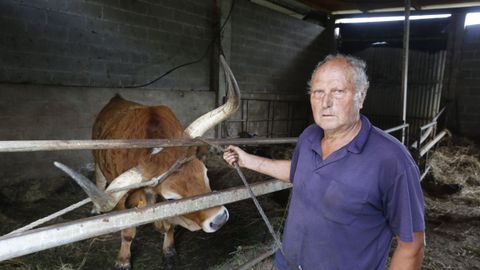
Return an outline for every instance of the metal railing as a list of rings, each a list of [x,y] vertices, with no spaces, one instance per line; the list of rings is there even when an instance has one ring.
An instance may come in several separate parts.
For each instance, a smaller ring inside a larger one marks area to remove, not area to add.
[[[31,230],[16,234],[0,237],[0,261],[75,242],[101,235],[114,232],[134,226],[150,223],[157,220],[164,219],[204,209],[248,199],[249,195],[245,187],[237,187],[226,190],[169,202],[160,203],[142,208],[137,208],[113,212],[97,216],[49,226]],[[251,185],[252,190],[256,196],[262,195],[290,188],[291,184],[278,180],[273,180]]]
[[[164,219],[221,205],[249,199],[246,187],[236,187],[219,192],[215,192],[195,197],[186,198],[172,202],[165,202],[139,209],[132,209],[113,212],[97,216],[11,234],[0,237],[0,261],[75,242],[100,235],[118,231],[130,227],[150,223],[157,220]],[[135,140],[44,140],[22,141],[0,141],[0,152],[22,152],[45,151],[72,150],[99,149],[126,148],[142,148],[188,146],[197,146],[211,144],[225,145],[230,144],[248,144],[252,145],[263,144],[295,144],[298,138],[260,138],[208,139],[157,139]],[[290,184],[276,179],[252,185],[252,190],[256,196],[270,193],[290,188]]]
[[[438,120],[442,114],[445,110],[445,106],[430,122],[423,125],[419,127],[419,131],[417,135],[417,140],[409,147],[413,150],[415,159],[422,173],[421,176],[422,181],[431,169],[427,164],[428,156],[429,153],[437,144],[444,136],[449,135],[449,131],[444,130],[437,134]]]
[[[251,124],[262,124],[265,133],[261,132],[254,135],[265,137],[295,136],[300,132],[295,129],[295,123],[305,123],[308,121],[308,117],[307,113],[304,117],[295,117],[295,108],[304,103],[304,101],[300,99],[287,100],[283,99],[255,98],[242,98],[240,106],[240,119],[233,119],[227,120],[222,123],[222,137],[230,137],[238,134],[230,134],[228,126],[237,125],[238,133],[253,133],[251,129]],[[264,106],[267,115],[254,115],[252,107],[256,107],[251,103],[265,103]],[[280,117],[276,115],[275,110],[282,107],[286,109],[284,115]],[[284,132],[281,133],[275,130],[280,122],[284,127]]]
[[[97,216],[49,226],[0,237],[0,261],[58,246],[117,231],[130,227],[148,223],[158,220],[180,215],[216,206],[235,202],[249,198],[246,188],[242,187],[235,188],[171,202],[165,202],[139,209],[132,209],[114,212]],[[140,148],[206,145],[208,143],[223,145],[232,144],[256,145],[261,144],[295,144],[299,138],[287,138],[209,139],[205,140],[187,139],[123,140],[69,140],[27,141],[0,141],[0,152],[22,152],[91,149],[131,148]],[[276,180],[272,180],[251,186],[256,196],[291,188],[291,184]],[[420,156],[425,155],[447,132],[442,132],[419,150]],[[384,130],[389,133],[401,130],[408,130],[409,124],[404,124]],[[432,122],[422,127],[424,130],[436,125]]]

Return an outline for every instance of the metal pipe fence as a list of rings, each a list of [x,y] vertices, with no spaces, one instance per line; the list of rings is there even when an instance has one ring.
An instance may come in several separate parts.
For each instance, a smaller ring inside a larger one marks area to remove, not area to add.
[[[54,247],[121,230],[130,227],[150,223],[156,220],[168,218],[216,206],[235,202],[249,198],[246,188],[242,187],[237,187],[226,190],[180,200],[172,202],[166,202],[157,204],[140,209],[131,209],[73,221],[0,237],[0,261],[32,253]],[[289,138],[262,138],[210,139],[164,139],[142,140],[60,140],[38,141],[0,141],[0,152],[20,152],[95,149],[167,147],[182,146],[196,146],[209,144],[217,144],[221,145],[234,144],[254,145],[263,144],[293,144],[297,142],[298,138],[287,137]],[[290,188],[291,184],[276,180],[251,185],[256,196],[270,193]],[[408,129],[408,123],[385,130],[387,133]],[[427,151],[433,146],[429,144],[421,151]],[[433,145],[442,138],[438,138]]]
[[[217,206],[235,202],[249,198],[249,195],[245,187],[237,187],[222,191],[183,199],[171,202],[166,202],[157,204],[143,208],[137,208],[113,212],[97,216],[49,226],[16,234],[0,237],[0,261],[71,243],[97,236],[118,231],[129,227],[143,225],[157,220],[164,219]],[[251,186],[253,193],[257,196],[266,194],[290,188],[291,184],[278,180],[272,180],[270,181],[253,184]]]

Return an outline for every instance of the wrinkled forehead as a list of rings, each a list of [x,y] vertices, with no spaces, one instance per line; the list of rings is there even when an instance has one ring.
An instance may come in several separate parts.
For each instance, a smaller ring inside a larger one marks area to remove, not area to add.
[[[335,59],[329,61],[325,63],[316,70],[312,77],[311,83],[312,89],[316,87],[336,86],[341,88],[354,89],[353,75],[351,65],[346,61],[342,59]]]
[[[175,193],[183,197],[192,196],[201,194],[206,193],[211,191],[209,185],[207,174],[207,170],[205,166],[201,161],[197,159],[193,159],[193,160],[183,165],[178,172],[168,178],[162,185],[162,193],[167,192]]]

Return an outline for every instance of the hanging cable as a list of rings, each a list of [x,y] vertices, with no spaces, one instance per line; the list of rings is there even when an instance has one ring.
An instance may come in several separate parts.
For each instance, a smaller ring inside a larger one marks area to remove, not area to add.
[[[206,57],[212,46],[218,39],[222,39],[223,35],[223,31],[226,24],[230,19],[234,6],[234,0],[232,0],[231,6],[227,16],[220,29],[219,33],[214,36],[208,45],[201,57],[196,60],[182,64],[172,68],[156,78],[148,82],[137,85],[117,86],[115,87],[120,88],[128,89],[135,88],[140,88],[148,86],[160,80],[166,76],[174,71],[183,67],[195,64],[200,62]],[[59,83],[54,84],[50,83],[35,83],[35,85],[55,86],[78,87],[99,88],[103,88],[108,87],[104,85],[100,86],[96,85],[71,85]],[[14,84],[34,84],[29,82],[7,82]],[[220,43],[220,53],[224,54],[221,45],[221,41]]]
[[[172,72],[180,68],[198,63],[202,61],[207,55],[211,48],[214,43],[218,40],[220,41],[220,50],[221,54],[223,54],[223,50],[221,45],[221,41],[223,37],[223,34],[224,28],[226,24],[230,19],[234,6],[234,0],[232,0],[232,3],[228,14],[220,29],[219,33],[213,38],[207,47],[205,51],[199,59],[179,65],[167,71],[166,72],[155,79],[149,82],[139,85],[125,86],[119,87],[122,88],[138,88],[145,87],[154,83],[158,81]]]

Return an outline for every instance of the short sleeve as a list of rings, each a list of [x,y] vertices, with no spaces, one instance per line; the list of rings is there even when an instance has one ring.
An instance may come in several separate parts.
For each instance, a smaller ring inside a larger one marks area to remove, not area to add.
[[[404,242],[413,242],[413,232],[420,232],[425,230],[424,211],[424,200],[420,182],[420,177],[418,167],[415,165],[411,165],[399,173],[384,194],[383,201],[385,211],[385,215],[392,231],[396,235]]]

